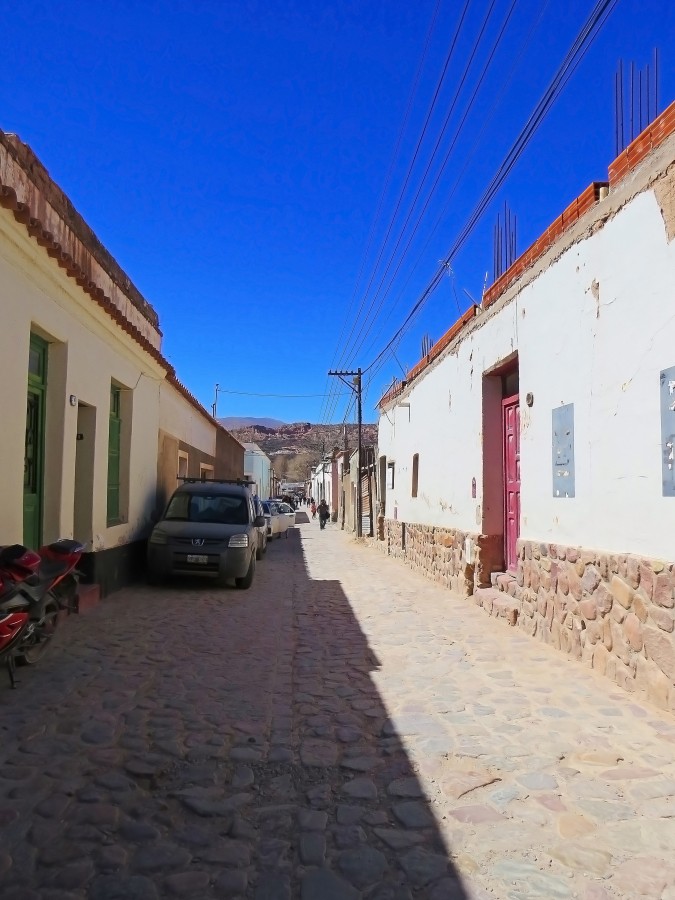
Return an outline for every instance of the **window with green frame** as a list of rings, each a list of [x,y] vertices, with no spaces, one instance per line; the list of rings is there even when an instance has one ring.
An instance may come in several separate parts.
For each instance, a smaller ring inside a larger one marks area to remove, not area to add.
[[[121,389],[111,384],[110,403],[108,457],[107,492],[107,525],[109,526],[121,523],[120,506],[121,459]]]

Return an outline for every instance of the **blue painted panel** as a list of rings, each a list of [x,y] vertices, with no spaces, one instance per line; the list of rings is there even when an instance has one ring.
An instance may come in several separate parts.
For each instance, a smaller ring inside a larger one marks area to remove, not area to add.
[[[553,496],[559,498],[575,498],[574,432],[574,404],[567,404],[552,410],[552,476]]]
[[[661,433],[662,441],[662,492],[664,497],[675,497],[675,366],[661,371],[660,378]]]

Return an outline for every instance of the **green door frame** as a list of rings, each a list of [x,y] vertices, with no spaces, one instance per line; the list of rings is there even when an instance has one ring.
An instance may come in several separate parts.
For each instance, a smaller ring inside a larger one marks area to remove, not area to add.
[[[108,458],[107,493],[107,527],[121,523],[121,509],[120,505],[121,487],[121,388],[115,384],[111,382],[109,425]]]
[[[31,332],[29,350],[27,391],[27,406],[24,469],[23,534],[23,541],[26,546],[37,549],[42,541],[42,525],[44,502],[44,480],[45,406],[47,379],[48,343]]]

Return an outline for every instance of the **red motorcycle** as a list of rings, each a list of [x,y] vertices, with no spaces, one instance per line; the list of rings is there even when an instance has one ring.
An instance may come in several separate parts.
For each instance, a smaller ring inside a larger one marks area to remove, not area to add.
[[[79,576],[76,566],[85,548],[78,541],[60,540],[34,552],[21,545],[12,545],[0,548],[0,665],[6,665],[12,687],[16,686],[15,665],[33,665],[43,656],[57,628],[61,609],[75,611]]]

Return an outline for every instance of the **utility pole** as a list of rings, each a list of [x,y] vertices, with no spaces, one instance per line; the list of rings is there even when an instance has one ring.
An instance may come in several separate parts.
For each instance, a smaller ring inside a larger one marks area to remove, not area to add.
[[[344,486],[345,463],[348,461],[348,446],[347,425],[345,424],[343,430],[344,448],[342,456],[342,462],[341,477],[339,489],[339,498],[341,509],[341,529],[344,531],[346,511],[346,496]]]
[[[321,500],[325,500],[325,440],[322,443],[321,465],[322,475],[322,493]]]
[[[338,371],[330,370],[327,375],[337,377],[355,393],[357,397],[358,444],[357,451],[358,468],[357,487],[357,537],[362,537],[362,509],[361,486],[362,456],[362,371],[360,366],[357,371]],[[345,379],[349,377],[354,379],[350,382]]]

